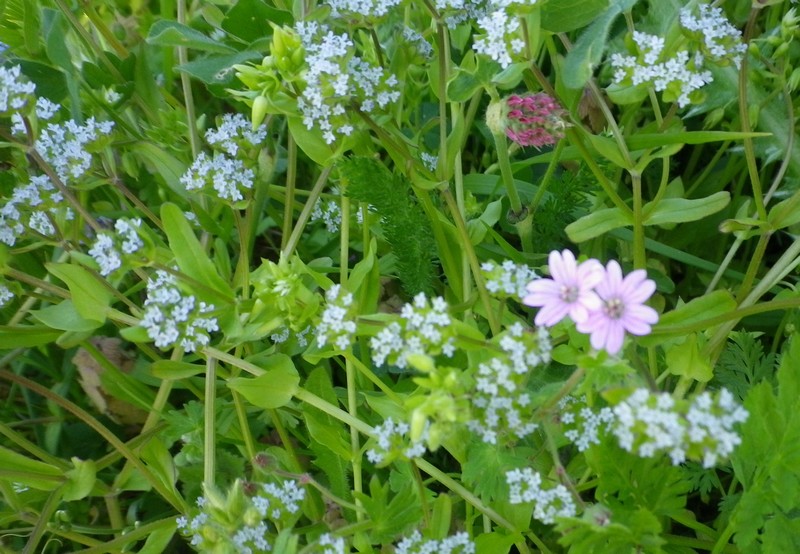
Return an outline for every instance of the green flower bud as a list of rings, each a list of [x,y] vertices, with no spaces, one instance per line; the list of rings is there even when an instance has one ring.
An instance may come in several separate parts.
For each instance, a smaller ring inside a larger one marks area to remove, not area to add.
[[[252,128],[254,132],[262,123],[268,112],[269,102],[265,96],[258,96],[253,101],[251,112]]]

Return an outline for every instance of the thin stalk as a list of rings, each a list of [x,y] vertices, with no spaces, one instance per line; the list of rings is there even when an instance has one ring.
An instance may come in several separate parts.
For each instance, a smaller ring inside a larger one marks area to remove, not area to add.
[[[122,516],[121,509],[118,496],[118,492],[112,491],[103,496],[109,519],[109,523],[112,528],[119,531],[115,531],[114,535],[118,537],[122,534],[119,530],[124,529],[125,522]]]
[[[767,221],[766,207],[762,195],[762,188],[755,155],[755,150],[752,138],[744,138],[743,143],[747,165],[753,193],[753,197],[758,217],[762,221]],[[748,70],[748,55],[744,55],[739,69],[738,87],[739,97],[739,112],[741,123],[741,130],[746,133],[752,132],[749,116],[749,107],[747,101],[747,84],[749,79]],[[752,8],[745,28],[744,37],[745,43],[749,42],[752,35],[759,9]]]
[[[347,351],[345,355],[362,375],[366,377],[390,400],[394,402],[399,406],[403,405],[403,400],[366,365],[353,355],[351,351]]]
[[[6,437],[20,448],[26,451],[34,457],[46,463],[54,466],[60,469],[64,472],[70,469],[71,466],[58,457],[52,455],[14,430],[4,423],[0,421],[0,433]]]
[[[242,288],[241,294],[242,300],[246,300],[249,298],[250,260],[250,241],[252,221],[254,216],[252,209],[252,203],[247,207],[244,218],[239,210],[233,210],[238,236],[239,234],[239,255],[236,268],[234,282]]]
[[[494,311],[492,310],[491,301],[482,275],[480,271],[480,265],[470,240],[466,225],[460,214],[453,198],[452,193],[448,190],[444,190],[442,194],[454,220],[460,236],[461,245],[469,261],[482,303],[486,312],[486,316],[493,335],[497,335],[500,331],[500,327],[495,317]]]
[[[123,548],[137,541],[145,539],[157,531],[169,528],[174,528],[175,522],[175,518],[171,516],[166,518],[132,528],[123,535],[111,541],[108,541],[96,546],[78,551],[74,554],[105,554],[108,552],[122,552]]]
[[[439,100],[439,120],[440,146],[439,146],[437,174],[438,178],[444,181],[448,180],[447,170],[448,164],[447,133],[447,87],[450,55],[449,48],[449,40],[446,26],[441,22],[437,20],[437,42],[439,66],[438,92]]]
[[[241,395],[237,392],[232,390],[232,397],[239,424],[240,430],[242,434],[248,458],[250,460],[254,459],[256,455],[255,443],[250,430],[246,410]]]
[[[81,5],[82,9],[94,26],[108,43],[116,52],[121,59],[125,59],[129,56],[129,52],[122,43],[118,40],[95,10],[90,1],[86,0],[82,0]]]
[[[552,178],[565,145],[565,141],[559,140],[555,147],[547,168],[537,191],[529,207],[529,216],[532,220],[535,214],[535,213],[551,182]]]
[[[299,242],[300,238],[313,210],[315,204],[322,192],[333,166],[329,166],[324,168],[319,177],[314,185],[293,229],[290,237],[282,251],[282,255],[288,258],[292,256]]]
[[[215,415],[216,393],[216,359],[212,357],[207,357],[206,362],[205,390],[204,407],[204,436],[203,447],[204,451],[203,478],[204,486],[213,487],[215,482],[216,460],[216,419]]]
[[[302,466],[300,463],[299,458],[291,440],[291,438],[285,427],[280,419],[280,415],[276,409],[268,410],[273,424],[290,459],[294,470],[298,473],[302,471]]]
[[[614,186],[602,171],[594,160],[593,156],[584,143],[582,138],[579,133],[575,128],[568,128],[565,132],[570,143],[576,146],[580,152],[583,160],[589,168],[606,194],[615,206],[619,208],[625,214],[632,215],[632,210],[618,194],[615,190]]]
[[[463,179],[462,160],[462,154],[460,150],[455,154],[454,181],[454,186],[456,193],[456,203],[462,218],[466,218],[466,209]],[[470,269],[468,260],[462,256],[462,284],[463,296],[466,298],[470,296],[471,282]],[[466,312],[465,317],[470,316]]]
[[[635,269],[644,269],[646,265],[645,236],[644,233],[644,220],[642,212],[643,203],[642,196],[642,187],[641,176],[639,172],[631,169],[630,173],[632,181],[633,203],[633,256]]]
[[[290,133],[287,142],[287,165],[285,195],[282,233],[281,250],[286,250],[287,245],[291,232],[293,221],[293,208],[295,192],[297,169],[297,145]]]
[[[17,384],[24,387],[54,403],[75,416],[105,439],[111,446],[117,450],[132,464],[140,471],[142,475],[164,499],[179,511],[184,512],[187,507],[184,500],[172,490],[168,489],[150,470],[138,457],[135,453],[112,432],[95,418],[75,404],[34,381],[5,370],[0,370],[0,378]]]
[[[191,149],[193,158],[197,157],[200,151],[200,141],[196,121],[196,117],[190,78],[188,73],[184,72],[180,72],[180,77],[184,99]],[[186,4],[185,0],[177,0],[177,10],[176,19],[179,24],[186,25]],[[179,64],[182,65],[188,63],[187,47],[179,46],[177,50]]]
[[[37,551],[37,547],[48,526],[48,524],[60,503],[63,490],[65,485],[62,485],[51,492],[44,504],[23,551],[23,554],[33,554]]]
[[[384,63],[384,59],[381,46],[380,41],[374,26],[369,26],[369,32],[375,49],[378,65],[381,67],[385,67]]]
[[[498,157],[498,164],[501,171],[504,186],[510,202],[511,210],[511,218],[514,222],[518,221],[524,217],[523,209],[521,200],[515,185],[509,157],[507,139],[505,135],[500,133],[494,133],[493,136]]]
[[[423,480],[418,466],[414,463],[413,459],[409,461],[420,498],[423,516],[423,528],[430,528],[430,509],[426,498],[424,481]]]
[[[749,293],[751,289],[762,260],[766,250],[767,245],[772,234],[771,231],[763,231],[759,238],[754,252],[751,258],[743,281],[739,288],[737,295],[737,301],[741,301]]]

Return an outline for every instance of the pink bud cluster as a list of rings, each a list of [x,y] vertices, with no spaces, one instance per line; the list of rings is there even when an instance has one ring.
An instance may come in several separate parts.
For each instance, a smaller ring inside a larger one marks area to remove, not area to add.
[[[505,133],[508,138],[522,146],[532,146],[538,148],[554,144],[560,139],[564,138],[564,130],[570,125],[565,119],[567,112],[551,97],[543,92],[529,95],[512,95],[506,99],[507,111]]]

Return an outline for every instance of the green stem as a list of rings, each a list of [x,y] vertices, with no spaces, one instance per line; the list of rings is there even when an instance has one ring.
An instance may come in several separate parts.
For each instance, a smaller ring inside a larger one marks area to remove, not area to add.
[[[498,157],[498,163],[501,173],[503,182],[511,207],[511,217],[515,222],[524,217],[522,203],[515,184],[508,153],[508,148],[507,139],[505,135],[498,133],[494,133],[493,136]]]
[[[447,134],[447,89],[450,55],[447,28],[442,22],[437,22],[437,42],[439,66],[438,92],[439,100],[439,122],[440,144],[438,158],[437,177],[443,181],[447,181],[450,177],[447,175],[448,161]]]
[[[239,237],[239,255],[234,280],[241,288],[241,299],[246,301],[249,297],[250,261],[250,230],[253,218],[252,203],[246,209],[244,219],[238,210],[234,210],[234,216]]]
[[[632,211],[617,193],[613,184],[603,172],[595,161],[593,156],[584,143],[582,138],[579,133],[575,128],[568,128],[565,132],[570,143],[576,146],[580,152],[583,160],[587,165],[603,189],[606,194],[616,207],[620,209],[625,215],[632,215]]]
[[[125,547],[137,541],[145,539],[155,532],[176,527],[175,518],[171,516],[166,518],[149,523],[140,525],[134,528],[129,530],[121,536],[111,541],[104,542],[103,544],[86,549],[78,551],[74,554],[105,554],[108,552],[123,552]]]
[[[37,551],[37,547],[48,526],[52,517],[59,505],[63,491],[65,485],[61,485],[50,493],[46,501],[24,548],[23,554],[33,554]]]
[[[140,471],[142,475],[163,498],[179,511],[183,513],[186,509],[185,501],[173,490],[166,487],[137,456],[134,452],[113,433],[96,419],[74,403],[64,398],[47,388],[31,380],[8,371],[0,369],[0,378],[20,385],[36,393],[71,413],[104,438],[111,446],[117,450],[132,464]]]
[[[737,295],[737,301],[741,301],[751,291],[757,273],[766,250],[767,245],[772,234],[770,230],[765,230],[759,237],[755,250],[751,258],[743,281],[739,288]]]
[[[288,433],[280,418],[279,412],[275,409],[268,410],[273,424],[290,459],[293,467],[293,470],[299,473],[302,471],[302,466],[299,460],[299,458]]]
[[[212,357],[207,357],[206,362],[205,390],[204,407],[204,439],[203,443],[204,455],[204,473],[203,481],[205,487],[213,487],[215,482],[216,458],[216,448],[215,444],[216,432],[216,419],[215,415],[216,393],[216,359]]]
[[[643,205],[641,176],[639,172],[631,169],[630,173],[632,181],[633,203],[633,247],[634,269],[644,269],[646,266],[646,257],[644,227],[644,220],[642,212]]]
[[[357,357],[353,355],[351,351],[347,351],[345,354],[347,360],[351,361],[358,371],[370,380],[387,398],[399,406],[403,405],[403,399],[399,396],[385,383],[366,365],[360,361]]]
[[[289,259],[293,254],[295,249],[299,243],[300,238],[305,227],[309,220],[315,204],[319,198],[323,189],[326,184],[328,177],[332,169],[332,165],[324,168],[313,187],[293,229],[290,237],[285,247],[282,251],[282,255]]]
[[[248,458],[250,460],[254,459],[256,455],[255,443],[252,436],[250,429],[245,406],[239,393],[232,390],[232,397],[244,443]]]
[[[480,265],[470,240],[466,225],[460,214],[453,198],[452,193],[448,190],[444,190],[442,194],[454,220],[458,231],[460,235],[461,245],[465,252],[469,261],[482,303],[486,312],[486,316],[493,335],[499,334],[500,328],[491,305],[491,300],[487,291],[483,277],[480,271]]]
[[[560,140],[553,151],[552,156],[549,162],[542,180],[532,201],[529,208],[529,216],[532,220],[550,184],[561,155],[565,146],[565,141]]]
[[[189,74],[182,71],[180,77],[184,99],[191,149],[193,158],[197,157],[201,149],[199,135],[196,122],[196,117],[190,78]],[[176,16],[177,22],[183,25],[187,25],[186,16],[186,4],[185,0],[177,0],[177,12]],[[185,65],[188,61],[187,47],[183,46],[177,47],[178,59],[180,65]]]
[[[293,208],[295,193],[297,166],[297,145],[290,133],[287,142],[287,168],[284,207],[281,250],[286,250],[287,245],[291,232],[293,221]]]

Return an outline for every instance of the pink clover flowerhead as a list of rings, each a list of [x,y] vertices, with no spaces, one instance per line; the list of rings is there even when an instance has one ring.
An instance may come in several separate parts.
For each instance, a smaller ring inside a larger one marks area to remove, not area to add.
[[[646,271],[640,269],[632,272],[623,278],[621,269],[618,263],[612,260],[606,266],[604,276],[594,289],[601,302],[599,309],[592,310],[587,318],[576,322],[577,331],[590,334],[591,346],[596,349],[604,349],[610,354],[616,354],[621,350],[626,332],[638,336],[649,334],[652,325],[658,322],[658,313],[652,308],[644,304],[656,289],[655,282],[647,278]]]
[[[539,326],[553,326],[567,316],[576,322],[587,320],[590,313],[601,308],[601,301],[593,289],[604,277],[603,267],[597,260],[591,259],[579,264],[570,250],[563,250],[562,252],[552,251],[548,257],[551,279],[541,278],[530,282],[526,288],[528,293],[521,301],[526,305],[541,308],[534,319],[534,323]]]

